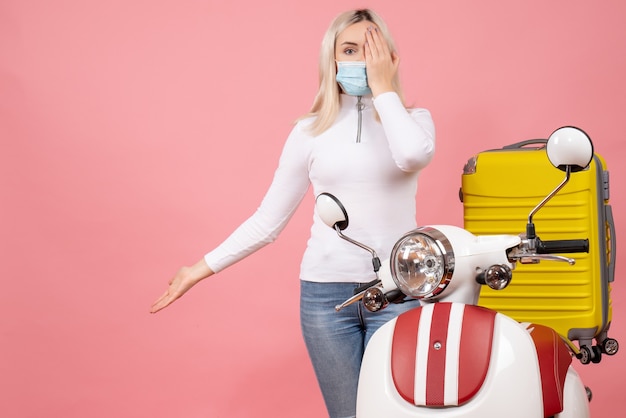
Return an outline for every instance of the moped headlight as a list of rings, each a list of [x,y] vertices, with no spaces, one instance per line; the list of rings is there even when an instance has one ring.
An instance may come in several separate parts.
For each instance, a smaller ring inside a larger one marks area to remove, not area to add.
[[[390,266],[394,282],[404,294],[418,299],[434,297],[443,291],[450,282],[454,269],[454,255],[451,244],[444,234],[432,227],[420,227],[406,234],[396,243],[391,253]]]

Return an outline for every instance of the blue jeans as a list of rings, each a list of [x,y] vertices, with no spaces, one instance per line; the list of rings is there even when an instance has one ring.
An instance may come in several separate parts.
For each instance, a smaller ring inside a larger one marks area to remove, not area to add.
[[[417,300],[410,300],[401,304],[391,304],[385,309],[375,313],[367,311],[359,301],[337,312],[334,307],[352,296],[359,283],[318,283],[301,281],[300,317],[303,335],[330,418],[345,418],[354,417],[356,413],[356,400],[359,372],[364,349],[372,334],[381,326],[401,313],[420,305]]]

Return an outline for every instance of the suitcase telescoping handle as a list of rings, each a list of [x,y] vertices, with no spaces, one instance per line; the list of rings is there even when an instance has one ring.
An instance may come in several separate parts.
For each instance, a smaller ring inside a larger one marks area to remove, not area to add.
[[[508,150],[512,150],[517,149],[528,147],[530,145],[536,145],[535,149],[540,149],[545,148],[548,140],[544,139],[536,138],[538,139],[531,139],[518,142],[508,145],[504,146],[502,149]]]
[[[537,253],[540,254],[575,253],[589,252],[589,242],[588,238],[583,240],[555,240],[543,241],[539,240],[537,244]]]

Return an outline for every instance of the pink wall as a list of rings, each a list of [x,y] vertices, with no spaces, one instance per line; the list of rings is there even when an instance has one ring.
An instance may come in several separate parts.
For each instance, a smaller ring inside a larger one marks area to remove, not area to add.
[[[246,2],[207,0],[165,0],[59,1],[3,0],[0,4],[0,157],[2,302],[0,306],[0,408],[6,417],[178,417],[323,416],[323,406],[300,335],[298,319],[298,266],[308,230],[310,198],[276,243],[201,285],[176,305],[153,317],[148,308],[178,267],[201,257],[255,209],[271,179],[279,152],[293,120],[309,108],[316,88],[316,60],[321,35],[337,12],[363,4],[345,0]],[[461,223],[462,208],[457,196],[462,165],[474,152],[529,138],[544,137],[563,124],[575,124],[588,131],[610,168],[618,237],[626,237],[624,165],[621,159],[626,143],[620,132],[626,106],[626,56],[625,3],[618,0],[596,2],[571,0],[508,2],[496,0],[395,2],[372,0],[367,4],[380,12],[390,25],[400,48],[402,76],[409,100],[432,110],[438,130],[438,154],[421,177],[419,223]],[[594,417],[622,410],[626,352],[579,369],[596,394],[592,406]],[[612,336],[626,341],[624,263],[618,260]]]

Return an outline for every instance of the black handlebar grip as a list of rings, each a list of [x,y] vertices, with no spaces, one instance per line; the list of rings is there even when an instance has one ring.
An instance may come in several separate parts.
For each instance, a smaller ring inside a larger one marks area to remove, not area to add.
[[[389,303],[397,303],[395,304],[403,303],[406,296],[403,292],[398,289],[394,289],[386,293],[385,296],[387,299]]]
[[[575,253],[589,252],[589,242],[588,238],[583,240],[561,240],[539,241],[537,247],[537,253],[540,254]]]

